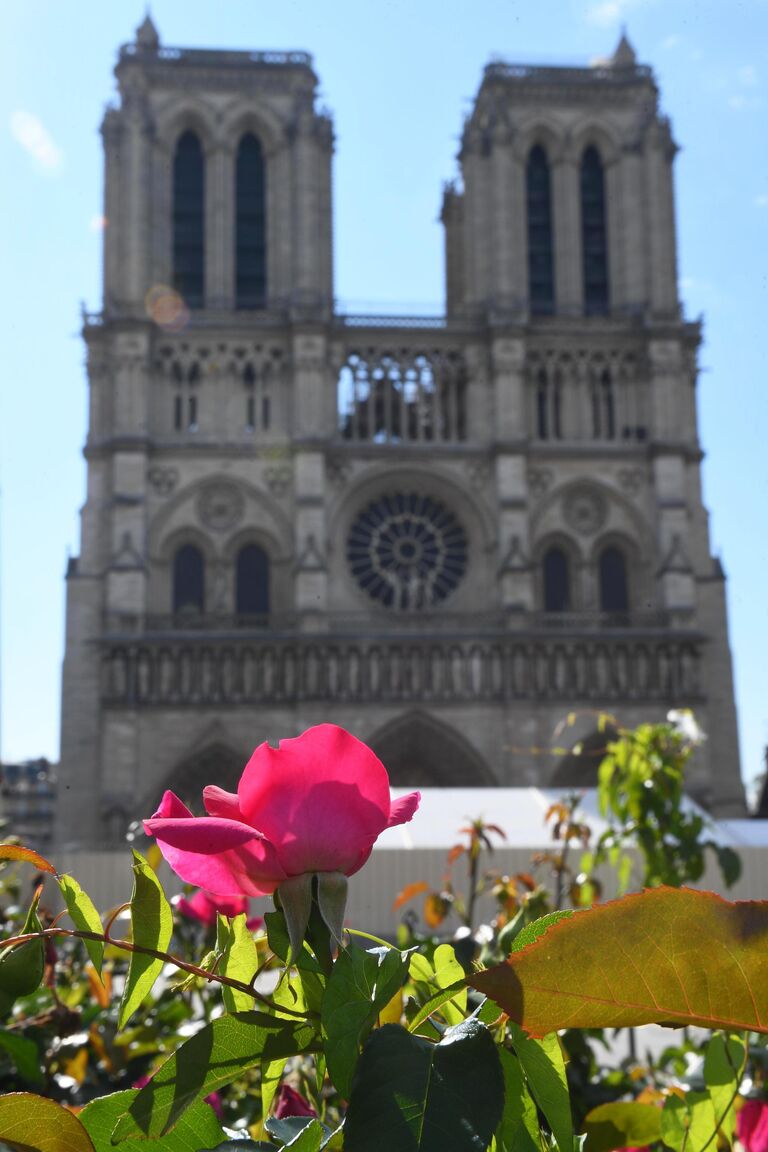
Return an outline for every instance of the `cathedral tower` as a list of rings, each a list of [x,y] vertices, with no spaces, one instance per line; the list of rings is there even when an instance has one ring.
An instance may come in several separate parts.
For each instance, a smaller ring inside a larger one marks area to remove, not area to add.
[[[489,64],[461,141],[461,181],[444,192],[448,313],[444,319],[338,316],[333,306],[330,119],[316,110],[316,77],[305,53],[237,52],[165,48],[148,18],[117,61],[119,104],[103,118],[106,181],[103,310],[85,317],[90,409],[81,553],[69,569],[63,697],[60,839],[87,843],[117,837],[169,787],[192,800],[209,781],[232,787],[253,746],[332,720],[374,744],[398,785],[584,784],[595,769],[533,756],[566,713],[609,709],[627,724],[694,706],[711,738],[698,755],[690,789],[717,813],[743,810],[722,571],[711,555],[700,486],[695,394],[700,327],[683,320],[677,294],[672,171],[675,148],[650,69],[638,65],[626,40],[602,67],[562,69]],[[589,737],[594,716],[573,735]]]

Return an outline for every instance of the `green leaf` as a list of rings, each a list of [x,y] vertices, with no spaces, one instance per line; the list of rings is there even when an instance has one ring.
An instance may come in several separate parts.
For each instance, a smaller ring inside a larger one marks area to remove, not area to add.
[[[558,1036],[553,1034],[537,1039],[526,1036],[518,1026],[510,1024],[511,1040],[524,1072],[530,1091],[549,1124],[560,1152],[572,1152],[574,1133],[564,1059]]]
[[[246,914],[240,914],[232,920],[229,927],[229,935],[218,971],[222,974],[247,984],[251,981],[258,967],[258,953],[251,933],[246,924]],[[250,1011],[254,1004],[254,998],[247,993],[222,985],[222,995],[227,1012]]]
[[[574,913],[572,909],[565,909],[551,912],[528,924],[519,931],[512,941],[509,951],[513,953],[520,951],[529,945],[534,943],[550,929],[557,922],[571,917]]]
[[[32,1040],[17,1033],[0,1030],[0,1047],[6,1050],[21,1077],[31,1084],[37,1085],[45,1082],[41,1067],[41,1057],[37,1044]]]
[[[408,1025],[408,1030],[415,1033],[424,1020],[457,994],[463,990],[466,994],[467,983],[465,975],[461,980],[443,989],[427,1000],[419,1009]],[[497,1017],[501,1010],[496,1013]]]
[[[248,1012],[222,1016],[210,1023],[185,1042],[158,1070],[146,1086],[141,1089],[114,1130],[113,1139],[119,1142],[133,1136],[161,1136],[170,1131],[193,1101],[234,1080],[244,1070],[261,1063],[306,1052],[313,1047],[316,1035],[310,1023],[275,1018],[260,1012]]]
[[[132,938],[134,944],[160,951],[166,950],[170,941],[173,929],[172,912],[155,872],[139,853],[133,850],[134,885],[131,901]],[[119,1011],[118,1028],[123,1029],[130,1018],[151,990],[163,967],[164,960],[133,951],[130,955],[129,967]]]
[[[404,983],[408,967],[408,957],[393,949],[375,948],[368,951],[355,947],[340,950],[327,984],[321,1010],[321,1026],[330,1077],[342,1097],[349,1099],[353,1074],[361,1043],[374,1025],[377,1016]]]
[[[0,1139],[15,1152],[97,1152],[88,1133],[78,1117],[54,1101],[29,1093],[13,1093],[0,1097]]]
[[[736,1126],[735,1099],[744,1063],[745,1047],[741,1038],[736,1036],[725,1037],[722,1033],[717,1033],[711,1038],[706,1050],[703,1069],[705,1082],[711,1097],[718,1126],[728,1142],[732,1145]]]
[[[287,962],[290,948],[290,942],[287,925],[282,910],[265,913],[264,918],[267,931],[268,944],[273,953],[284,962]],[[298,956],[292,957],[292,963],[300,969],[313,972],[321,972],[321,967],[312,955],[305,943]]]
[[[435,980],[439,988],[444,989],[464,980],[465,973],[463,968],[456,958],[454,948],[449,944],[441,944],[434,950],[433,963],[435,974]],[[443,1009],[443,1015],[448,1025],[456,1025],[462,1022],[466,1015],[467,997],[466,985],[452,996],[450,1000],[445,1002]]]
[[[99,914],[90,898],[83,890],[74,878],[66,874],[58,875],[58,883],[70,917],[76,928],[81,931],[103,934],[103,925]],[[104,941],[84,940],[83,942],[93,965],[100,977],[104,951]]]
[[[286,1057],[281,1057],[276,1060],[261,1062],[261,1094],[262,1116],[268,1116],[275,1096],[277,1092],[286,1062]]]
[[[285,1147],[305,1149],[305,1144],[296,1142],[302,1139],[306,1139],[306,1148],[312,1152],[317,1152],[332,1136],[332,1130],[315,1118],[304,1116],[291,1116],[280,1119],[271,1118],[266,1121],[265,1126],[266,1130],[280,1141]],[[308,1129],[310,1133],[309,1137],[304,1136]]]
[[[195,1102],[171,1134],[161,1139],[131,1139],[119,1145],[122,1152],[196,1152],[200,1149],[215,1147],[227,1138],[211,1106],[200,1100]],[[116,1123],[137,1096],[137,1091],[131,1090],[116,1093],[96,1099],[87,1105],[80,1114],[80,1120],[92,1139],[96,1152],[114,1152],[111,1135]]]
[[[601,1105],[588,1112],[584,1122],[586,1137],[585,1152],[610,1152],[628,1147],[641,1147],[661,1141],[661,1127],[662,1111],[657,1105],[634,1102],[614,1102]]]
[[[661,1117],[661,1137],[664,1143],[676,1152],[702,1152],[706,1145],[714,1145],[713,1137],[716,1127],[714,1108],[709,1094],[689,1091],[684,1100],[677,1096],[670,1096],[665,1101]]]
[[[487,1147],[503,1113],[504,1083],[498,1051],[487,1029],[472,1018],[455,1027],[448,1030],[438,1045],[413,1035],[399,1025],[387,1025],[373,1032],[364,1046],[353,1084],[345,1126],[345,1152],[476,1152]]]
[[[553,925],[539,940],[499,965],[468,977],[469,984],[494,1000],[531,1035],[542,1036],[566,1027],[591,1028],[626,1027],[648,1023],[671,1023],[768,1033],[768,901],[729,902],[712,893],[683,888],[659,887],[580,912]]]
[[[740,857],[733,849],[726,846],[713,845],[726,886],[730,887],[736,883],[741,875],[742,869],[742,865]]]
[[[499,1048],[498,1052],[504,1077],[504,1109],[501,1122],[495,1133],[496,1152],[540,1152],[540,1133],[537,1109],[526,1087],[521,1066],[517,1057],[504,1048]]]

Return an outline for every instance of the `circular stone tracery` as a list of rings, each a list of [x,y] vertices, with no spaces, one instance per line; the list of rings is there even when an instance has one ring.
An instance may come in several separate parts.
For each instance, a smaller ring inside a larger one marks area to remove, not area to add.
[[[440,502],[430,497],[411,492],[387,494],[370,503],[354,520],[347,541],[347,558],[350,569],[359,586],[373,599],[390,608],[402,611],[416,611],[438,604],[454,591],[465,574],[467,563],[467,539],[465,531],[453,513]]]

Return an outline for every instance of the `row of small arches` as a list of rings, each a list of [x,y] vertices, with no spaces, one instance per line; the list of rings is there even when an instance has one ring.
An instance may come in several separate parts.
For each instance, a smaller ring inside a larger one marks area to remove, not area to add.
[[[172,224],[172,285],[190,308],[201,308],[205,302],[205,159],[200,137],[189,129],[178,138],[173,161]],[[249,132],[240,139],[235,162],[235,304],[237,308],[249,309],[264,308],[266,301],[267,285],[266,232],[266,179],[263,149],[258,137]]]
[[[550,315],[556,311],[555,273],[555,257],[550,165],[545,148],[539,143],[529,151],[526,167],[526,190],[529,300],[531,312],[536,315]],[[584,151],[581,158],[579,179],[583,298],[584,310],[587,315],[607,313],[609,304],[608,251],[604,168],[598,149],[591,144]]]

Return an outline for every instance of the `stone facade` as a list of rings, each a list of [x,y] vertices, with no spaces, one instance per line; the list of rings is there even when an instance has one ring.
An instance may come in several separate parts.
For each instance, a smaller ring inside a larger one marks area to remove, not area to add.
[[[740,815],[743,805],[722,570],[710,553],[696,423],[698,325],[683,320],[677,292],[672,166],[675,147],[650,69],[639,65],[624,39],[609,65],[584,69],[489,65],[461,139],[461,180],[444,191],[447,312],[441,319],[337,315],[333,299],[331,213],[332,126],[314,107],[317,82],[307,55],[165,49],[147,20],[117,62],[120,105],[107,111],[103,124],[106,170],[103,311],[84,318],[91,406],[81,552],[69,570],[59,831],[62,841],[111,839],[171,786],[190,798],[208,781],[231,786],[253,746],[332,719],[374,744],[399,785],[568,784],[573,761],[539,754],[567,712],[580,714],[570,739],[589,736],[601,708],[628,724],[663,716],[669,707],[694,707],[709,737],[692,770],[690,790],[716,813]],[[248,135],[262,181],[257,218],[241,216]],[[240,248],[252,241],[262,298],[243,304]],[[185,300],[178,264],[200,260],[200,300]]]

